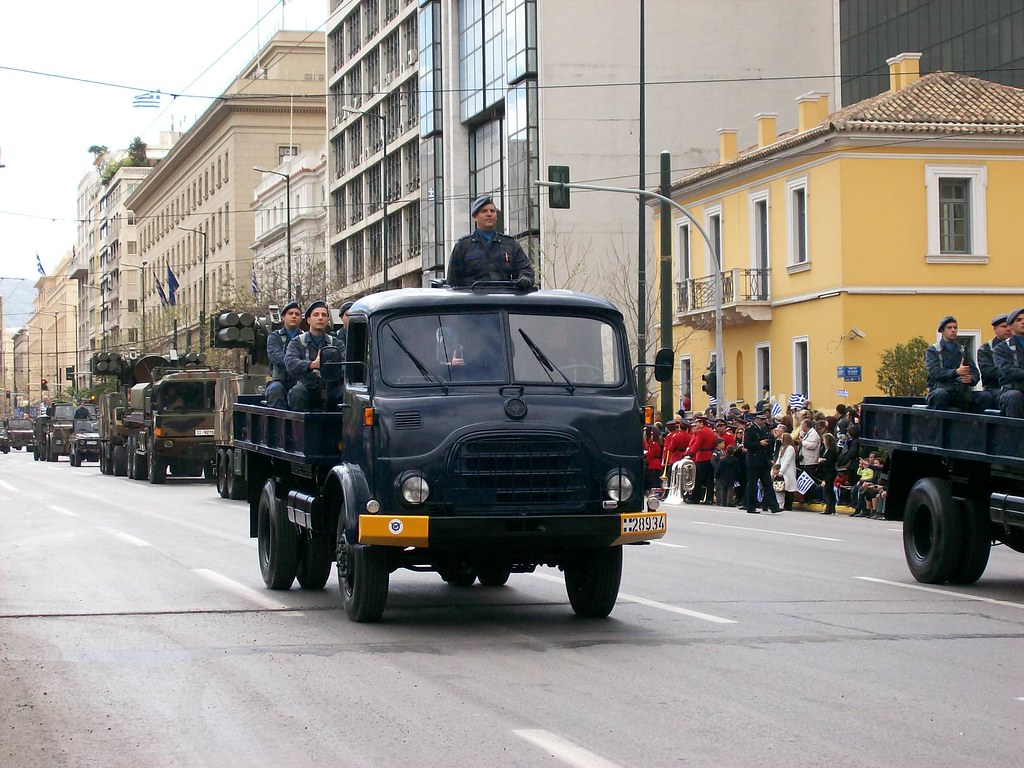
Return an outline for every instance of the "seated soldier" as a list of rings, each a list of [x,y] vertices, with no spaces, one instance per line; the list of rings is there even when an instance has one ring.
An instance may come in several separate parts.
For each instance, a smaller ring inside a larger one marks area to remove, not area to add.
[[[928,408],[942,410],[957,409],[979,413],[993,406],[991,395],[984,391],[973,391],[980,380],[980,373],[973,358],[957,340],[958,324],[954,316],[946,316],[939,322],[938,331],[942,337],[940,341],[926,349],[925,360],[929,390],[927,397]]]
[[[320,353],[326,347],[341,348],[342,342],[328,332],[330,321],[330,311],[325,301],[315,301],[306,308],[305,316],[310,330],[299,335],[289,343],[285,356],[285,362],[287,373],[298,381],[288,393],[288,404],[295,411],[311,411],[339,401],[341,397],[341,388],[340,384],[331,387],[325,398],[321,393],[321,364]]]

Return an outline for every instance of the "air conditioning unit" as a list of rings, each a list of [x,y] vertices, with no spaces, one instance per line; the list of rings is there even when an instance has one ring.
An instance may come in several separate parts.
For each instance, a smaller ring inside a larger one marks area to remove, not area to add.
[[[407,63],[411,66],[415,64],[417,60],[417,51],[414,49],[407,49]]]

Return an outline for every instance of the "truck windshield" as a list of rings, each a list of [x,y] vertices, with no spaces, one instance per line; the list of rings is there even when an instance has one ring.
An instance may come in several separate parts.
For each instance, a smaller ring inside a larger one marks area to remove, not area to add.
[[[435,314],[399,317],[384,324],[378,336],[383,380],[391,386],[420,386],[508,382],[555,385],[572,389],[575,385],[594,386],[619,386],[624,378],[620,337],[614,326],[595,317],[509,313],[507,331],[500,311],[491,313]],[[509,349],[513,363],[512,376],[508,370]]]
[[[199,381],[179,381],[165,383],[160,386],[156,405],[159,412],[168,413],[207,410],[212,409],[212,383]]]
[[[85,433],[98,431],[98,422],[90,419],[75,419],[73,428],[75,432],[81,432]]]
[[[72,405],[58,405],[53,408],[52,417],[55,420],[72,420],[75,412],[76,406]]]
[[[26,419],[12,419],[9,424],[9,428],[12,430],[32,430],[32,424],[30,420]]]

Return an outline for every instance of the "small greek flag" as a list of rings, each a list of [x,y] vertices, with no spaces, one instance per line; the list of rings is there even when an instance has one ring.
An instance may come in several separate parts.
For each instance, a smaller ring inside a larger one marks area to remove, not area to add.
[[[133,107],[140,108],[160,108],[161,94],[159,90],[155,90],[137,94],[133,99]]]
[[[805,471],[801,471],[797,478],[797,490],[802,494],[806,494],[814,484],[813,478]]]
[[[798,410],[803,407],[806,402],[806,398],[803,394],[797,393],[792,393],[789,398],[789,410]]]
[[[45,276],[46,273],[42,265],[41,260],[38,253],[36,255],[36,260],[37,270],[40,275]]]
[[[758,503],[764,502],[764,497],[760,481],[757,481],[756,490],[756,498]]]
[[[254,299],[258,297],[258,283],[255,262],[252,267],[251,290]]]
[[[165,293],[164,288],[159,279],[155,279],[155,283],[157,292],[160,298],[162,304],[165,305],[168,303],[167,297]]]
[[[782,413],[782,407],[780,403],[776,402],[772,406],[771,411],[772,417],[779,417]]]
[[[709,406],[713,408],[717,407],[717,399],[714,395],[709,395]]]

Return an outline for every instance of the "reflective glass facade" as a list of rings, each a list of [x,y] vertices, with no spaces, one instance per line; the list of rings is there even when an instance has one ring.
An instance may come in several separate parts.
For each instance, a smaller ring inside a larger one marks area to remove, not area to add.
[[[843,103],[848,105],[889,89],[889,72],[885,60],[904,52],[922,52],[921,72],[952,71],[1018,87],[1024,87],[1024,4],[1018,0],[840,0],[840,46]]]

